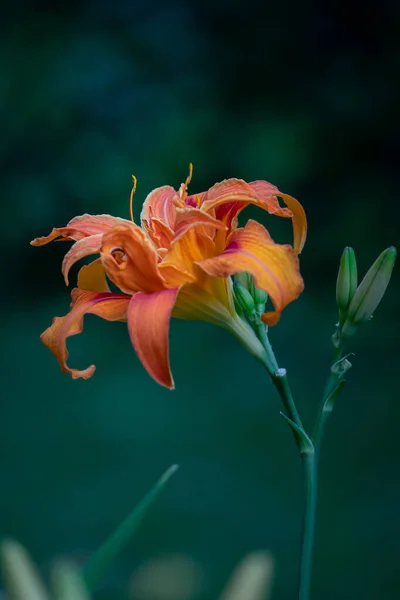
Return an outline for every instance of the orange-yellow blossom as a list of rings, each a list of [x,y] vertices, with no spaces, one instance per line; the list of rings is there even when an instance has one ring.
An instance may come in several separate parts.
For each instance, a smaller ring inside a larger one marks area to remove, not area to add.
[[[56,355],[63,371],[70,373],[73,378],[90,378],[95,370],[94,364],[81,371],[67,366],[66,338],[81,332],[84,314],[95,314],[107,320],[125,320],[136,352],[146,369],[157,382],[169,388],[174,386],[169,364],[169,325],[171,317],[209,321],[230,330],[256,356],[262,352],[262,346],[250,326],[237,315],[234,307],[230,275],[246,271],[254,276],[256,286],[266,291],[272,301],[274,310],[262,314],[263,321],[270,325],[276,324],[285,306],[298,297],[303,288],[297,255],[304,245],[307,226],[304,210],[296,199],[280,192],[276,187],[265,181],[246,182],[239,179],[228,179],[199,194],[187,195],[188,179],[177,191],[167,185],[152,191],[145,200],[141,215],[141,226],[127,220],[106,215],[83,215],[72,219],[66,227],[56,228],[47,236],[33,240],[31,245],[40,246],[59,238],[75,242],[63,259],[62,270],[67,285],[70,268],[75,262],[89,255],[101,255],[79,271],[77,288],[72,291],[71,311],[65,316],[55,318],[52,325],[41,335],[42,342]],[[254,204],[271,214],[292,219],[294,235],[293,246],[276,244],[262,225],[250,219],[243,228],[238,228],[238,215],[248,204]],[[122,293],[110,292],[107,279],[117,286]],[[287,207],[281,207],[278,198],[283,200]]]

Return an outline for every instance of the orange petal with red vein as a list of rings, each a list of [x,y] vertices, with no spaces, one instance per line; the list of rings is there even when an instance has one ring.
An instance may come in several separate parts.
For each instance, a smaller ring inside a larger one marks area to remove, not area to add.
[[[106,279],[104,267],[100,257],[87,265],[85,265],[79,270],[77,280],[77,287],[82,290],[101,292],[109,292],[110,290]]]
[[[54,240],[60,236],[68,240],[74,240],[76,241],[89,236],[107,232],[116,225],[130,222],[126,220],[108,215],[93,215],[85,214],[80,216],[75,217],[68,223],[66,227],[58,228],[53,228],[52,232],[47,236],[39,237],[31,241],[31,245],[36,246],[42,246]]]
[[[265,210],[270,214],[288,218],[293,215],[289,210],[280,206],[278,200],[274,194],[280,193],[278,188],[267,182],[261,181],[253,182],[249,184],[242,180],[238,179],[229,179],[215,185],[207,192],[207,197],[202,204],[202,210],[208,211],[214,209],[216,218],[226,223],[229,228],[236,228],[238,215],[242,210],[250,204],[254,204]]]
[[[73,244],[71,248],[65,256],[62,265],[62,273],[67,286],[69,283],[68,276],[70,269],[76,262],[85,257],[99,252],[102,244],[103,234],[97,234],[82,239]]]
[[[132,223],[117,226],[103,236],[103,243],[101,249],[101,257],[107,274],[111,281],[126,293],[131,294],[141,291],[148,293],[159,291],[165,288],[165,281],[158,269],[158,255],[155,247],[146,234],[140,227]]]
[[[153,217],[161,220],[173,230],[174,225],[175,207],[173,203],[174,197],[178,197],[178,194],[176,190],[170,186],[162,186],[152,191],[147,197],[144,202],[140,217],[142,224],[150,221]]]
[[[151,294],[139,293],[132,297],[128,310],[128,327],[132,343],[140,360],[148,372],[157,382],[166,387],[173,388],[174,384],[169,363],[169,327],[171,314],[180,288],[172,288]]]
[[[214,229],[220,229],[227,230],[226,225],[200,209],[188,207],[184,209],[177,209],[176,215],[174,240],[181,238],[188,230],[201,226],[207,226],[212,227],[205,230],[212,233]]]
[[[224,252],[218,256],[204,260],[198,263],[207,274],[217,277],[227,277],[239,272],[250,272],[254,277],[257,287],[266,291],[274,304],[275,311],[263,314],[263,320],[272,326],[279,320],[280,314],[286,305],[297,298],[303,289],[304,285],[299,269],[298,257],[291,246],[275,244],[264,227],[255,221],[249,220],[245,227],[234,231],[230,238],[229,244]]]
[[[68,352],[66,346],[66,339],[71,336],[81,333],[83,326],[83,318],[85,314],[94,314],[102,318],[111,321],[121,320],[126,314],[130,299],[130,297],[118,294],[110,293],[99,293],[80,290],[76,288],[72,292],[72,301],[70,313],[63,317],[55,317],[51,326],[42,333],[41,338],[42,342],[53,352],[59,362],[63,372],[68,372],[75,379],[79,378],[88,379],[94,374],[96,366],[92,365],[83,370],[71,369],[67,365]]]

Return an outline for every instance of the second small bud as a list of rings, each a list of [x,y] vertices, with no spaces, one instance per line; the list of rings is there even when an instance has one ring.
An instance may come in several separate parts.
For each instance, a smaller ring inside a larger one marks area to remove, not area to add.
[[[354,251],[351,247],[346,247],[341,257],[337,280],[336,291],[336,300],[339,311],[340,319],[342,325],[346,317],[349,306],[356,291],[358,282],[356,258]]]
[[[239,281],[233,281],[233,287],[234,299],[236,304],[246,317],[250,318],[254,318],[256,315],[256,310],[255,303],[253,297],[246,287]]]

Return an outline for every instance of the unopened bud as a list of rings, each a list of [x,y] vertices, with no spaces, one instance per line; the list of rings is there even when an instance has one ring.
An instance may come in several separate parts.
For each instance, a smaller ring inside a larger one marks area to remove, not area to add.
[[[370,319],[380,302],[385,292],[390,280],[396,257],[397,251],[393,246],[383,251],[371,267],[358,287],[351,301],[347,314],[347,318],[342,330],[343,335],[349,336],[353,334],[357,327]]]
[[[242,312],[248,317],[254,317],[256,313],[254,299],[250,293],[243,284],[236,280],[233,284],[233,289],[234,297],[235,301]]]
[[[343,252],[341,257],[337,280],[336,291],[336,299],[337,305],[341,314],[346,313],[357,288],[357,270],[356,259],[354,251],[351,247],[346,247]]]
[[[258,288],[254,288],[254,298],[255,306],[257,313],[261,314],[265,312],[265,305],[267,301],[268,297],[267,293],[263,290]]]
[[[252,279],[253,279],[251,274],[247,272],[239,272],[241,273],[236,273],[233,277],[234,281],[237,282],[241,283],[244,287],[252,293]]]

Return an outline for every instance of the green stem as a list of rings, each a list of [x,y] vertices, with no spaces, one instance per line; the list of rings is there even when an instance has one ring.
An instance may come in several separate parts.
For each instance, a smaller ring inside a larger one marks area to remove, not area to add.
[[[315,449],[317,463],[319,459],[320,449],[326,423],[331,412],[331,409],[327,411],[326,401],[330,395],[334,392],[335,388],[338,388],[340,381],[337,374],[331,370],[327,379],[322,397],[319,413],[317,417],[312,439]],[[335,347],[332,357],[331,368],[342,357],[343,349],[341,345]]]
[[[312,570],[312,560],[315,532],[317,497],[317,461],[313,445],[307,436],[301,421],[290,387],[287,374],[285,369],[280,369],[267,335],[267,329],[262,323],[258,323],[255,328],[257,334],[266,351],[267,358],[265,365],[279,394],[288,417],[292,420],[295,425],[292,429],[300,454],[303,467],[305,495],[305,507],[304,511],[299,580],[299,600],[309,600]],[[304,445],[304,437],[308,439],[308,444]]]
[[[310,596],[313,549],[314,545],[318,481],[317,463],[315,453],[313,451],[301,454],[303,467],[305,494],[305,505],[301,549],[300,575],[299,582],[299,600],[309,600]]]
[[[293,396],[290,388],[286,370],[278,368],[275,373],[272,377],[272,380],[279,394],[285,409],[287,413],[290,418],[300,429],[304,430],[299,414],[297,410]]]

